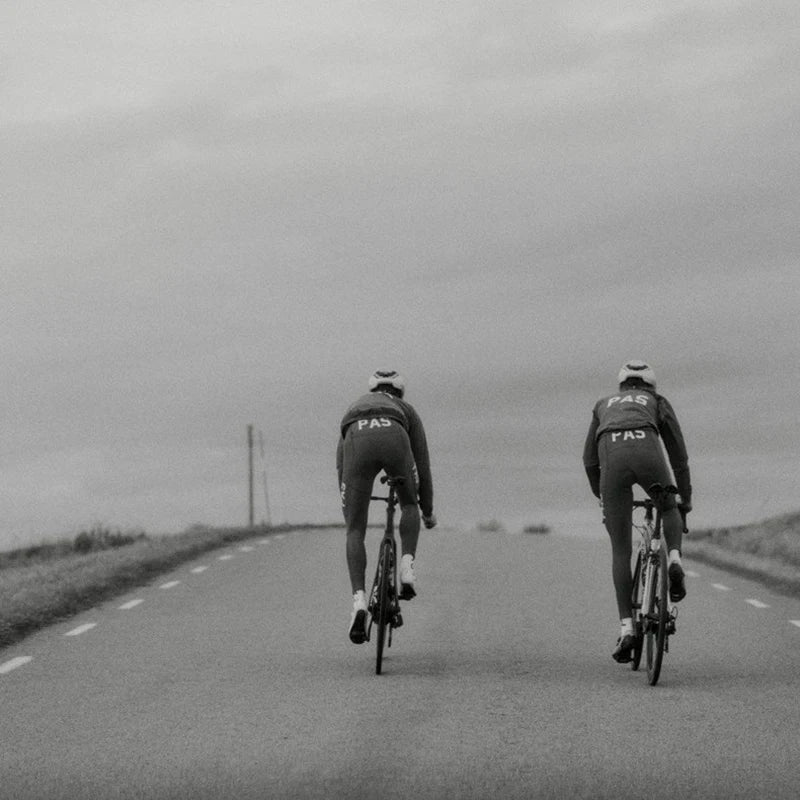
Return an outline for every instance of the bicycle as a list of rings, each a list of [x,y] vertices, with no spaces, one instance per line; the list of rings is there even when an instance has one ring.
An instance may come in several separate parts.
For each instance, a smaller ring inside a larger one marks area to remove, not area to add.
[[[648,491],[650,496],[643,500],[634,500],[633,507],[645,509],[642,523],[633,522],[633,527],[642,535],[633,573],[632,610],[635,637],[631,665],[633,671],[639,670],[643,649],[646,656],[647,677],[650,685],[655,685],[659,679],[664,654],[669,651],[669,636],[676,633],[677,607],[668,600],[667,546],[662,534],[662,502],[666,495],[679,493],[675,486],[663,487],[659,484],[653,484]]]
[[[380,478],[381,483],[388,486],[388,496],[372,496],[370,500],[381,500],[387,503],[385,532],[380,544],[376,572],[369,598],[368,607],[370,618],[366,632],[366,640],[370,641],[373,624],[376,628],[376,674],[381,674],[383,658],[384,646],[391,647],[393,630],[402,626],[403,622],[400,610],[397,586],[397,569],[396,542],[394,534],[394,516],[398,501],[396,487],[404,483],[404,478],[385,475]]]

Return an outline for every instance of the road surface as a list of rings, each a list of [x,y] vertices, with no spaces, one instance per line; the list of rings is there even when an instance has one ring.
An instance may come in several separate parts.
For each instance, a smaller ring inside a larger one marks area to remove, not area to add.
[[[375,676],[373,645],[353,646],[346,633],[351,603],[341,530],[314,530],[275,535],[208,554],[141,588],[0,651],[0,696],[2,700],[0,798],[41,800],[331,798],[426,800],[430,798],[727,798],[798,798],[800,788],[800,601],[773,594],[755,583],[689,561],[688,591],[658,687],[610,658],[617,631],[607,541],[561,535],[514,535],[436,529],[422,534],[418,562],[419,597],[404,606],[405,623],[384,660],[384,675]],[[370,571],[381,533],[369,531]]]

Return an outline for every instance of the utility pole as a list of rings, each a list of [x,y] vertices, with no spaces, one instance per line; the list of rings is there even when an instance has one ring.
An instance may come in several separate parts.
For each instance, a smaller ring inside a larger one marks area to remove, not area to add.
[[[271,527],[271,516],[268,490],[264,440],[263,431],[259,430],[259,443],[262,468],[263,487],[264,493],[266,513],[266,524]]]
[[[249,528],[254,527],[254,482],[253,459],[254,448],[253,431],[253,426],[251,423],[247,428],[248,456],[248,482],[249,492],[248,496],[249,500]]]

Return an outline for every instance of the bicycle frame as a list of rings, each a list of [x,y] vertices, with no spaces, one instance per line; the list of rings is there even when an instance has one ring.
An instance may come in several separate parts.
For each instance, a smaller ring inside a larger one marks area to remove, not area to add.
[[[641,537],[633,579],[634,580],[632,601],[636,638],[631,669],[638,670],[643,648],[646,644],[648,681],[653,686],[659,678],[663,655],[669,650],[668,637],[675,632],[676,607],[668,600],[667,579],[667,555],[666,544],[662,534],[662,501],[665,494],[678,492],[673,486],[664,488],[659,485],[652,485],[649,490],[651,497],[633,503],[633,508],[644,508],[645,515],[642,523],[633,522]]]
[[[394,518],[398,502],[396,486],[403,482],[403,478],[394,478],[384,475],[380,482],[389,486],[388,496],[372,496],[371,500],[381,500],[387,502],[386,523],[383,537],[380,544],[378,561],[368,603],[370,618],[365,637],[369,640],[374,622],[377,628],[376,649],[376,674],[381,674],[384,643],[391,648],[393,629],[402,626],[403,622],[399,609],[399,600],[397,590],[397,548],[394,532]]]

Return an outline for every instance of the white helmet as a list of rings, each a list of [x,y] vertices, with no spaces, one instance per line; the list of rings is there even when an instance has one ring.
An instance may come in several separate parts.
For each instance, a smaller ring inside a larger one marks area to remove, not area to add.
[[[370,376],[368,384],[370,391],[375,391],[382,386],[389,386],[394,388],[401,398],[403,397],[405,389],[405,380],[399,373],[393,370],[384,371],[378,370]]]
[[[630,379],[637,378],[643,383],[649,385],[654,391],[656,388],[656,380],[654,372],[648,364],[639,360],[630,360],[623,365],[618,374],[618,383],[621,384]]]

